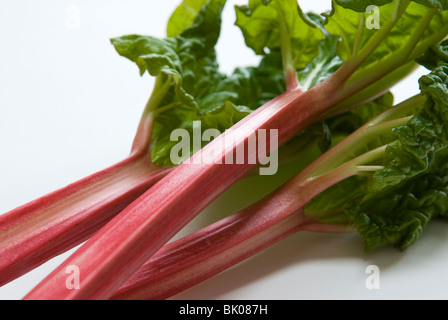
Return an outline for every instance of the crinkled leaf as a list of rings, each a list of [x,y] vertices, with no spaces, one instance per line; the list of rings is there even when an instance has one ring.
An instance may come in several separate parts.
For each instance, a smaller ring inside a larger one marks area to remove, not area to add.
[[[313,215],[326,222],[340,222],[348,220],[354,222],[362,236],[368,250],[385,243],[391,244],[405,248],[416,241],[424,227],[433,217],[446,213],[446,194],[441,194],[441,188],[436,188],[420,193],[413,198],[408,196],[411,182],[419,180],[430,174],[444,178],[448,172],[446,164],[448,141],[448,66],[440,66],[428,75],[421,77],[420,82],[421,91],[426,97],[426,101],[423,105],[415,106],[415,114],[407,124],[394,128],[391,134],[386,134],[384,138],[389,142],[381,163],[374,163],[385,167],[371,175],[355,177],[345,180],[322,193],[309,203],[306,209],[307,214]],[[366,145],[370,149],[380,146],[385,141],[377,141],[373,146]],[[385,210],[394,200],[396,205],[393,211]],[[403,196],[399,199],[393,197],[403,192]]]
[[[385,245],[391,245],[403,250],[414,244],[420,237],[430,221],[439,217],[448,218],[448,147],[438,151],[430,162],[428,173],[422,175],[399,188],[390,191],[384,194],[354,206],[346,211],[353,223],[360,233],[367,252]]]
[[[259,65],[255,67],[237,68],[229,78],[232,91],[237,92],[241,100],[244,101],[244,104],[252,109],[255,109],[277,97],[286,91],[284,73],[283,74],[281,55],[279,51],[274,51],[263,57]],[[223,86],[228,87],[229,83],[224,83]]]
[[[171,16],[168,22],[167,29],[167,33],[168,37],[175,37],[179,35],[184,32],[184,30],[188,28],[193,24],[202,8],[209,0],[183,0],[182,2],[176,9]]]
[[[210,85],[226,77],[219,72],[214,48],[219,37],[221,24],[221,14],[225,1],[207,1],[201,8],[191,25],[186,28],[177,36],[164,39],[158,39],[150,36],[132,35],[115,38],[111,40],[118,53],[136,63],[142,75],[147,71],[151,76],[168,75],[174,80],[177,98],[183,103],[194,108],[199,108],[196,100],[209,91]],[[175,100],[173,96],[171,100]]]
[[[216,85],[227,79],[225,75],[219,72],[214,47],[219,36],[221,23],[221,13],[225,1],[206,1],[200,8],[196,15],[188,24],[184,21],[182,25],[183,30],[177,36],[164,39],[159,39],[148,36],[132,35],[116,38],[111,40],[119,54],[133,61],[137,64],[142,75],[147,71],[158,79],[153,95],[157,95],[164,86],[172,84],[168,91],[160,100],[157,106],[152,106],[153,111],[169,106],[173,106],[156,116],[152,133],[152,153],[153,161],[159,165],[172,165],[170,158],[170,149],[172,144],[169,140],[172,131],[179,128],[191,128],[194,120],[201,120],[209,115],[215,118],[220,116],[220,111],[227,110],[221,114],[229,126],[242,117],[240,113],[246,115],[247,109],[243,113],[235,108],[235,117],[229,115],[227,109],[235,106],[232,102],[237,104],[238,96],[233,92]],[[181,6],[181,10],[174,13],[174,17],[185,8]],[[180,25],[176,25],[178,33],[181,29]]]
[[[391,245],[402,250],[406,249],[417,241],[430,221],[438,217],[447,215],[448,211],[448,171],[440,171],[437,175],[433,174],[424,175],[400,188],[395,189],[391,192],[380,197],[364,202],[360,205],[350,208],[347,212],[352,219],[354,225],[359,232],[367,252],[371,251],[376,248],[386,245]]]
[[[112,39],[113,44],[119,53],[137,64],[142,75],[147,71],[151,75],[157,77],[156,85],[153,95],[157,96],[166,84],[172,84],[153,111],[162,110],[156,117],[153,125],[151,146],[153,163],[162,166],[172,166],[171,150],[179,141],[170,141],[171,133],[176,129],[186,129],[192,137],[193,121],[201,121],[203,131],[209,129],[217,129],[222,133],[246,116],[253,110],[284,92],[284,78],[281,66],[281,57],[276,51],[263,58],[259,67],[237,68],[234,73],[228,76],[220,72],[216,57],[215,46],[219,36],[221,21],[221,12],[225,1],[218,1],[205,1],[201,7],[186,1],[175,12],[172,19],[186,10],[191,13],[187,20],[171,26],[170,35],[180,34],[164,39],[159,39],[147,36],[133,35]],[[195,151],[191,140],[191,154]],[[196,11],[196,17],[190,21]]]
[[[204,4],[191,25],[178,34],[181,35],[185,38],[192,38],[201,39],[204,43],[206,48],[211,48],[215,46],[220,36],[222,16],[221,17],[222,11],[226,3],[226,0],[210,0]]]
[[[201,42],[192,40],[189,42],[183,38],[176,38],[158,39],[150,36],[132,35],[128,35],[112,39],[111,41],[118,53],[136,63],[142,76],[146,71],[153,76],[158,76],[163,74],[172,78],[176,86],[176,94],[183,103],[195,107],[194,99],[184,88],[183,79],[183,75],[192,77],[195,74],[190,70],[183,69],[183,65],[188,63],[188,56],[193,51],[201,52]],[[204,62],[211,59],[210,57],[201,57]]]
[[[379,193],[389,188],[400,184],[428,170],[431,157],[438,151],[444,148],[448,145],[448,66],[441,66],[428,75],[421,77],[420,81],[420,86],[422,93],[426,94],[428,98],[422,110],[409,121],[407,125],[398,127],[393,130],[394,135],[398,138],[388,146],[384,160],[387,168],[374,174],[369,184],[369,190],[374,193]]]
[[[269,51],[277,50],[282,47],[281,38],[281,30],[285,25],[288,36],[291,43],[291,53],[294,65],[298,69],[302,69],[318,54],[320,41],[324,38],[321,30],[304,18],[296,0],[273,0],[269,1],[257,0],[250,0],[248,6],[236,6],[237,23],[236,23],[241,29],[248,47],[252,48],[256,54],[264,55]]]
[[[417,60],[417,62],[425,67],[430,70],[433,70],[438,67],[444,64],[448,64],[448,41],[445,41],[440,44],[430,47],[424,55]]]
[[[119,54],[136,63],[138,66],[142,75],[147,71],[152,75],[157,75],[165,70],[180,74],[181,64],[179,57],[176,51],[177,47],[177,41],[174,39],[160,39],[149,36],[133,35],[127,35],[120,37],[111,39],[111,42]],[[145,63],[144,58],[146,56],[149,62],[151,58],[154,63],[149,65],[149,69]]]

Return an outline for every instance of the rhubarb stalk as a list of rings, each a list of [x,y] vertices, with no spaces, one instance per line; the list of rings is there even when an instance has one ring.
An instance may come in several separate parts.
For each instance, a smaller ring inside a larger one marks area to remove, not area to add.
[[[41,265],[56,256],[69,250],[85,241],[121,211],[150,188],[173,169],[158,167],[151,162],[151,151],[150,144],[152,128],[155,117],[164,110],[157,109],[167,89],[156,84],[154,92],[151,96],[145,108],[133,142],[130,156],[124,160],[108,168],[51,193],[0,216],[0,286],[5,285]]]
[[[0,286],[5,284],[34,269],[54,257],[72,248],[88,239],[114,216],[136,199],[169,171],[150,166],[146,157],[131,157],[118,164],[12,211],[0,216]]]
[[[231,130],[224,133],[193,156],[188,163],[182,164],[114,218],[110,223],[96,234],[29,294],[25,299],[107,299],[143,264],[189,222],[221,194],[255,167],[246,160],[254,157],[247,151],[245,164],[235,165],[218,165],[236,153],[236,150],[243,148],[252,135],[262,129],[269,131],[273,129],[278,131],[278,146],[281,146],[309,124],[314,118],[332,105],[330,98],[341,84],[341,73],[335,81],[327,81],[305,92],[297,91],[289,91],[258,109],[235,125]],[[73,291],[65,287],[66,271],[67,266],[78,266],[82,280],[82,289]],[[224,149],[222,154],[214,154],[215,144],[225,145],[226,138],[237,143]],[[269,139],[266,147],[269,151]]]
[[[320,113],[319,106],[324,108],[330,103],[321,99],[332,95],[314,93],[321,88],[317,87],[297,96],[294,91],[290,91],[260,108],[235,125],[233,129],[224,133],[193,156],[189,164],[183,163],[118,215],[105,227],[96,234],[27,296],[28,299],[106,299],[140,267],[181,229],[221,194],[256,166],[247,162],[253,155],[246,154],[245,165],[218,165],[214,163],[225,163],[225,159],[236,153],[237,148],[241,148],[254,133],[261,129],[278,129],[279,146],[284,144],[309,123],[313,116]],[[78,266],[81,276],[81,290],[72,291],[66,288],[65,283],[67,266]],[[226,138],[236,142],[234,146],[229,146],[220,154],[214,154],[214,144],[223,143]],[[269,151],[269,138],[266,147]],[[199,166],[193,163],[204,163]]]
[[[401,19],[410,4],[408,0],[397,0],[391,11],[391,18],[375,34],[361,42],[364,46],[357,49],[332,76],[307,91],[303,92],[289,83],[287,92],[267,103],[252,113],[214,140],[160,181],[112,220],[33,290],[26,299],[108,299],[120,286],[181,229],[221,194],[250,171],[256,165],[250,161],[259,150],[247,150],[244,164],[221,165],[240,150],[246,148],[246,143],[262,130],[278,130],[278,148],[295,136],[298,132],[314,122],[323,113],[352,96],[356,86],[356,92],[361,92],[410,61],[405,59],[398,63],[401,53],[391,53],[385,61],[372,62],[367,66],[374,68],[380,65],[384,68],[359,82],[350,80],[363,72],[364,64],[378,47],[386,43],[391,31]],[[361,172],[380,170],[381,166],[364,165],[364,161],[377,156],[385,151],[382,147],[366,155],[361,164],[353,162],[348,166],[342,165],[340,171],[334,178],[344,176],[348,177]],[[426,47],[445,38],[445,29],[427,41],[412,41],[412,45],[406,47],[409,52],[408,57],[412,57]],[[66,287],[66,269],[76,267],[81,278],[81,287],[77,290],[71,290]],[[294,202],[299,190],[303,199],[316,194],[306,189],[300,189],[300,185],[295,185]],[[226,145],[222,153],[215,154],[216,146]],[[419,39],[425,33],[420,31],[410,36]],[[319,170],[327,171],[328,167],[323,163]],[[228,146],[224,141],[233,141],[234,145]],[[306,185],[313,186],[314,180],[309,180]],[[154,58],[154,55],[145,55],[144,59]],[[268,150],[271,143],[268,138],[267,145]],[[302,208],[298,205],[293,212]],[[365,101],[370,97],[363,97]]]
[[[309,216],[304,213],[304,208],[309,201],[329,187],[353,175],[363,175],[385,169],[381,166],[370,165],[385,154],[386,146],[380,147],[348,161],[349,157],[363,149],[365,145],[382,135],[390,133],[395,128],[405,124],[413,117],[406,114],[424,104],[427,97],[418,95],[389,110],[372,120],[315,161],[299,174],[275,192],[242,211],[183,238],[166,245],[134,274],[124,284],[110,299],[115,300],[159,300],[169,298],[237,264],[294,233],[305,231],[321,233],[343,233],[357,231],[350,223],[329,224],[320,222],[313,216]]]
[[[232,216],[182,239],[176,241],[165,246],[133,275],[110,299],[115,300],[165,300],[223,271],[241,262],[289,236],[299,231],[310,231],[324,233],[333,233],[352,232],[352,228],[345,226],[336,226],[325,224],[315,224],[315,220],[304,216],[303,211],[299,211],[285,218],[281,215],[282,220],[273,219],[273,212],[258,212],[254,214],[251,209]]]

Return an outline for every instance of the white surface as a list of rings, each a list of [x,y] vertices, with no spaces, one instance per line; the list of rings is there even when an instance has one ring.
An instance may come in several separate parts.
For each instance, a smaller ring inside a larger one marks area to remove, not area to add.
[[[150,93],[153,80],[146,76],[140,79],[136,67],[116,54],[109,42],[108,38],[131,33],[149,34],[163,38],[167,19],[179,0],[135,0],[129,1],[107,0],[84,1],[76,0],[1,0],[0,5],[0,33],[2,42],[0,57],[0,212],[5,212],[121,160],[128,153],[142,109]],[[437,222],[430,226],[419,243],[404,254],[390,249],[364,256],[358,236],[297,234],[241,264],[176,297],[187,299],[448,299],[446,288],[448,261],[446,223]],[[230,71],[237,65],[254,64],[257,59],[244,45],[239,30],[233,26],[234,16],[232,5],[243,1],[229,1],[224,18],[223,36],[218,47],[219,59],[225,71]],[[70,254],[72,250],[0,289],[0,299],[20,299]],[[417,80],[420,71],[393,90],[398,101],[418,92]],[[366,290],[366,267],[373,264],[379,266],[381,271],[381,290]],[[300,1],[304,10],[314,9],[318,13],[329,8],[329,1]],[[202,215],[192,224],[191,229],[208,223],[211,218]],[[72,13],[79,11],[79,28],[73,29]],[[226,211],[219,200],[209,211]]]

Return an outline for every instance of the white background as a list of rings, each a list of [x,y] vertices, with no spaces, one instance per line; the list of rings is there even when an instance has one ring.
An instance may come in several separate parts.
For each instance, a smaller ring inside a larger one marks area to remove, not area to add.
[[[136,67],[116,54],[109,42],[109,38],[132,33],[147,34],[163,38],[168,17],[178,4],[178,0],[132,0],[128,1],[108,0],[83,1],[79,0],[1,0],[0,8],[0,214],[117,162],[127,156],[144,105],[151,91],[153,80],[147,76],[140,78]],[[446,222],[433,222],[416,245],[404,253],[387,248],[365,256],[358,235],[320,235],[305,233],[295,235],[235,267],[175,297],[183,299],[447,299],[448,236]],[[223,34],[218,47],[218,57],[224,71],[229,72],[237,65],[256,64],[258,59],[244,45],[240,32],[234,25],[233,4],[245,4],[245,1],[229,1],[224,14]],[[73,251],[73,249],[23,277],[1,288],[0,299],[20,299]],[[240,204],[232,195],[252,192],[243,183],[231,190],[192,223],[186,231],[193,230],[237,209]],[[398,101],[418,92],[417,78],[425,70],[418,70],[414,75],[393,89]],[[367,278],[366,267],[373,264],[381,269],[381,290],[367,290],[365,283]],[[305,11],[321,12],[330,8],[330,0],[303,1],[299,1]],[[79,28],[72,29],[71,13],[79,11]]]

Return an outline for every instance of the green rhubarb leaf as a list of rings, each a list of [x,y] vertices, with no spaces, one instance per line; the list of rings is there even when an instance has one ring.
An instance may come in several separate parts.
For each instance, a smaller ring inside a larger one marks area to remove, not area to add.
[[[196,139],[195,132],[200,132],[199,140],[200,148],[204,147],[209,141],[203,140],[202,136],[205,131],[209,129],[215,129],[222,133],[247,116],[252,110],[243,106],[238,106],[226,100],[222,105],[203,114],[197,114],[181,108],[174,108],[158,116],[157,120],[152,133],[154,137],[152,144],[152,161],[158,165],[165,166],[170,166],[177,165],[188,159],[191,155],[197,152],[194,139]],[[173,148],[177,145],[182,142],[171,136],[173,132],[178,129],[184,129],[188,134],[186,139],[189,146],[189,151],[179,155],[181,159],[179,163],[173,162],[171,155]]]
[[[334,0],[337,4],[345,8],[353,10],[359,12],[365,12],[369,6],[381,6],[392,2],[395,0]],[[446,10],[448,7],[448,0],[412,0],[419,3],[431,8]]]
[[[329,78],[334,72],[340,68],[344,61],[338,56],[337,47],[340,37],[338,36],[331,35],[323,26],[324,21],[321,16],[312,13],[306,14],[321,30],[325,36],[324,40],[320,42],[318,55],[303,69],[298,71],[298,76],[299,82],[303,89],[307,90]]]
[[[367,8],[370,6],[381,6],[389,3],[393,1],[394,0],[341,0],[335,0],[336,3],[342,7],[355,11],[360,12],[366,12]]]
[[[150,36],[132,35],[128,35],[112,39],[111,41],[118,53],[136,63],[142,76],[146,72],[153,76],[165,75],[168,80],[164,81],[174,81],[176,89],[175,92],[180,100],[187,105],[195,107],[194,99],[184,88],[182,75],[188,76],[193,74],[184,71],[183,64],[188,62],[188,55],[193,51],[199,51],[202,43],[193,41],[189,42],[187,46],[182,46],[186,41],[176,38],[158,39]],[[205,61],[210,58],[205,56],[201,58]]]
[[[152,159],[156,165],[171,166],[170,151],[175,142],[170,141],[171,134],[174,130],[183,128],[192,131],[193,121],[203,121],[208,115],[217,121],[220,115],[223,119],[220,123],[226,122],[229,127],[239,120],[250,111],[237,106],[238,95],[230,89],[224,88],[219,84],[227,80],[227,76],[219,72],[214,48],[219,37],[221,24],[221,14],[225,1],[206,1],[200,6],[196,6],[196,15],[190,15],[188,22],[184,21],[178,25],[169,24],[170,34],[180,33],[176,36],[163,39],[158,39],[150,36],[132,35],[116,38],[111,40],[118,53],[136,63],[142,75],[147,72],[152,76],[157,77],[156,85],[151,99],[148,105],[148,112],[156,112],[152,133]],[[188,4],[184,3],[174,14],[174,18],[183,12]],[[234,113],[229,112],[228,108],[234,108]]]
[[[431,158],[440,150],[445,148],[448,144],[448,66],[441,66],[428,75],[422,77],[419,82],[422,93],[427,96],[427,100],[422,110],[409,121],[407,125],[395,128],[393,132],[397,139],[389,145],[384,160],[387,168],[374,174],[372,179],[369,182],[369,191],[374,194],[382,192],[390,188],[404,183],[407,179],[415,177],[429,170]]]
[[[435,45],[429,48],[425,54],[416,61],[425,67],[430,70],[434,70],[436,68],[444,64],[448,64],[448,41],[443,41],[441,44]]]
[[[400,187],[392,190],[380,196],[356,205],[346,211],[360,234],[367,252],[386,245],[391,245],[401,250],[405,250],[416,243],[429,223],[436,218],[448,218],[448,147],[438,151],[431,161],[428,173],[421,175]]]
[[[327,17],[326,29],[332,34],[341,37],[337,50],[339,55],[343,60],[356,65],[358,60],[363,62],[357,67],[353,75],[346,83],[347,87],[359,85],[372,79],[377,75],[381,77],[405,65],[422,56],[429,47],[442,41],[448,34],[448,13],[436,10],[415,2],[396,0],[382,6],[378,10],[367,13],[355,11],[334,3],[332,12]]]
[[[163,76],[164,81],[173,81],[175,90],[170,93],[176,94],[168,99],[177,100],[186,105],[201,111],[197,101],[212,91],[210,88],[227,77],[219,72],[216,57],[215,46],[219,37],[221,24],[221,14],[225,1],[207,1],[201,8],[191,25],[187,27],[177,36],[164,39],[158,39],[150,36],[132,35],[115,38],[111,40],[118,53],[136,63],[142,75],[147,71],[152,76]],[[210,110],[216,106],[204,106]],[[229,91],[226,95],[233,95]]]
[[[427,99],[418,99],[416,105],[410,104],[408,112],[415,115],[405,124],[395,127],[391,132],[387,132],[365,142],[366,150],[359,149],[352,157],[356,157],[361,153],[374,149],[386,143],[387,147],[381,161],[366,163],[384,167],[372,174],[356,176],[345,180],[335,185],[319,195],[308,204],[305,212],[327,223],[354,223],[361,235],[368,251],[383,244],[391,244],[404,249],[416,242],[428,222],[436,216],[445,215],[447,210],[446,193],[448,146],[448,66],[440,66],[427,75],[420,78],[421,94]],[[424,188],[422,192],[410,192],[420,185],[425,185],[425,180],[430,175],[445,179],[445,184],[441,186]]]
[[[407,56],[411,55],[408,51],[412,52],[418,48],[423,54],[426,50],[421,50],[420,46],[424,46],[434,34],[441,33],[443,38],[447,34],[446,23],[448,18],[447,14],[437,12],[422,5],[415,3],[410,3],[408,6],[406,1],[396,0],[391,3],[382,6],[379,11],[366,13],[367,12],[359,13],[335,4],[331,13],[328,17],[326,28],[331,34],[343,37],[338,47],[339,56],[346,60],[360,53],[364,48],[368,46],[370,40],[384,28],[388,28],[392,23],[393,26],[381,42],[370,58],[366,61],[365,65],[384,59],[389,55],[407,51]],[[426,22],[425,18],[430,21],[429,26],[426,26]]]
[[[418,3],[422,4],[428,7],[443,10],[447,10],[448,8],[448,0],[412,0]]]
[[[282,59],[280,51],[274,51],[262,57],[259,66],[253,67],[238,68],[229,76],[228,81],[221,82],[223,87],[231,88],[232,91],[237,93],[240,98],[241,103],[247,106],[253,110],[277,97],[286,91],[284,74],[282,67]]]
[[[147,71],[152,75],[157,75],[163,71],[170,73],[180,74],[181,66],[179,57],[176,51],[177,43],[174,39],[160,39],[149,36],[133,35],[128,35],[111,39],[111,42],[119,54],[136,63],[142,76]],[[145,62],[144,58],[146,55],[149,62],[151,58],[154,63],[147,65]]]
[[[304,68],[319,52],[319,43],[324,37],[320,29],[318,28],[305,17],[299,7],[296,0],[273,0],[269,1],[259,0],[250,0],[248,5],[244,6],[237,6],[236,11],[237,19],[236,23],[243,33],[247,46],[253,49],[256,54],[263,55],[268,52],[281,49],[288,52],[291,56],[294,67],[298,69]]]
[[[225,1],[219,1],[202,1],[203,5],[199,7],[199,2],[183,2],[173,15],[173,19],[184,12],[189,12],[190,16],[178,23],[170,21],[168,29],[170,37],[163,39],[139,35],[131,35],[112,39],[112,42],[119,54],[136,63],[142,76],[147,72],[156,78],[156,85],[146,111],[154,113],[155,117],[152,132],[151,150],[153,163],[162,166],[178,165],[171,160],[171,150],[180,142],[170,137],[175,129],[184,129],[193,138],[194,123],[201,122],[201,133],[209,129],[215,129],[222,133],[235,124],[261,105],[284,92],[284,78],[281,66],[281,55],[275,52],[265,56],[258,67],[237,68],[232,74],[228,75],[220,72],[216,57],[215,47],[220,34],[221,14]],[[190,152],[185,154],[184,160],[197,151],[196,145],[190,140]],[[200,140],[201,147],[209,142]]]
[[[176,37],[182,33],[188,28],[192,26],[201,10],[210,0],[183,0],[182,2],[176,9],[171,16],[168,22],[167,29],[167,33],[168,37]],[[222,7],[226,1],[220,0]]]
[[[415,243],[421,236],[430,221],[439,217],[447,217],[448,209],[448,172],[446,168],[434,174],[426,174],[413,181],[378,198],[372,199],[350,209],[346,211],[352,219],[354,225],[360,233],[366,252],[369,252],[379,247],[387,245],[391,245],[401,250],[405,250]]]
[[[283,72],[281,68],[281,57],[276,51],[263,58],[258,67],[236,68],[234,72],[228,76],[220,74],[216,69],[212,75],[199,79],[195,87],[191,88],[200,112],[192,112],[191,108],[186,108],[183,104],[158,115],[153,131],[152,159],[157,165],[172,165],[170,157],[171,149],[179,142],[170,140],[171,131],[179,128],[187,130],[192,138],[193,134],[193,121],[201,121],[201,133],[209,129],[216,129],[223,133],[254,110],[283,93],[285,89]],[[190,154],[195,152],[192,140],[191,142]],[[206,80],[219,76],[216,81],[210,82]],[[209,141],[201,141],[201,146],[204,147]],[[162,104],[171,103],[170,99]]]

